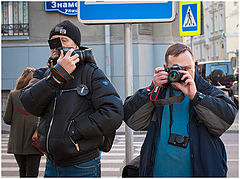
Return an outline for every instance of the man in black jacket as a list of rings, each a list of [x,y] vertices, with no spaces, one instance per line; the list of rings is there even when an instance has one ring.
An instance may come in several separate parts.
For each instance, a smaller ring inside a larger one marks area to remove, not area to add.
[[[226,177],[227,173],[227,162],[225,149],[220,137],[231,125],[235,118],[237,111],[235,104],[220,90],[203,79],[195,70],[195,63],[193,54],[189,47],[183,44],[177,43],[170,46],[165,55],[165,68],[161,67],[156,68],[155,71],[152,84],[146,88],[138,90],[135,94],[127,99],[124,104],[124,120],[128,126],[135,130],[148,130],[144,143],[141,149],[140,162],[140,177]]]
[[[73,47],[64,56],[63,49],[59,55],[58,49],[51,49],[51,56],[48,61],[49,67],[39,69],[35,71],[33,80],[31,80],[29,85],[23,90],[20,98],[26,110],[35,115],[41,117],[38,134],[40,147],[47,154],[47,160],[45,172],[45,177],[101,177],[99,152],[107,136],[113,134],[117,128],[119,128],[122,122],[123,114],[122,101],[114,88],[102,71],[94,65],[88,68],[94,68],[93,73],[83,75],[91,75],[91,81],[87,83],[91,86],[91,90],[87,90],[90,86],[84,86],[81,82],[80,75],[83,69],[89,64],[85,63],[77,64],[80,60],[79,54],[71,55],[75,49],[79,49],[81,37],[79,29],[69,21],[63,21],[52,29],[49,36],[49,40],[60,38],[63,47]],[[87,99],[88,93],[91,93],[91,100]]]

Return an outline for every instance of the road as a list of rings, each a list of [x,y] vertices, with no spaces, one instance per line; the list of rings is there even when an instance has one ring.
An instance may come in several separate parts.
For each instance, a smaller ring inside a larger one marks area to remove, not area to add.
[[[102,167],[102,177],[121,177],[121,172],[124,165],[125,151],[125,135],[121,135],[117,134],[115,139],[113,147],[109,153],[102,153],[102,159],[101,157]],[[225,144],[226,149],[228,157],[228,169],[229,167],[228,177],[239,177],[238,172],[239,160],[238,145],[239,147],[238,138],[238,133],[234,132],[235,133],[226,133],[221,137]],[[13,154],[6,154],[7,148],[8,134],[2,134],[2,161],[2,177],[18,177],[18,167],[15,160]],[[134,134],[134,156],[138,155],[145,136],[144,134]],[[42,157],[40,166],[40,170],[39,177],[43,177],[46,158]]]
[[[114,144],[110,152],[106,153],[102,152],[101,158],[102,172],[102,177],[119,177],[121,176],[121,172],[124,165],[125,151],[125,135],[116,135],[116,137],[114,141]],[[7,154],[7,148],[8,134],[2,134],[2,165],[2,177],[17,177],[18,175],[18,167],[14,157],[13,154]],[[143,141],[144,135],[137,135],[134,139],[134,156],[136,156],[139,154],[141,146]],[[43,177],[46,159],[45,155],[41,160],[39,173],[39,177]]]

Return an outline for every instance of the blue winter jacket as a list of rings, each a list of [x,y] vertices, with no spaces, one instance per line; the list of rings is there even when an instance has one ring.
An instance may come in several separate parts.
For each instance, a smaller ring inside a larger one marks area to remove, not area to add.
[[[199,101],[196,94],[194,98],[190,103],[189,135],[190,139],[190,148],[192,168],[192,173],[194,177],[226,177],[227,173],[227,158],[225,148],[223,143],[219,137],[230,127],[234,120],[237,112],[237,109],[235,105],[222,91],[203,79],[198,73],[195,73],[195,82],[197,89],[197,91],[203,94],[203,99]],[[124,120],[128,126],[135,130],[147,130],[147,134],[141,149],[140,158],[140,171],[139,175],[142,177],[149,177],[153,176],[154,159],[157,139],[160,132],[159,131],[161,127],[161,120],[157,119],[154,102],[150,100],[150,97],[155,88],[152,84],[149,88],[140,89],[132,96],[126,99],[124,106]],[[161,99],[165,98],[166,90],[167,88],[162,87],[157,98]],[[158,116],[162,116],[162,113]]]

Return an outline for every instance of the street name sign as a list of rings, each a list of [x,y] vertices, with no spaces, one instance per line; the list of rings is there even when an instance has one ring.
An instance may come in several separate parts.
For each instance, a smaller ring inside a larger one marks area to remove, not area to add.
[[[78,18],[81,23],[88,24],[101,24],[124,23],[132,23],[153,22],[170,22],[174,20],[176,15],[174,3],[175,2],[169,1],[115,1],[78,1]]]
[[[200,35],[201,33],[201,2],[199,1],[180,1],[179,4],[179,28],[180,36],[193,36]]]
[[[45,11],[57,11],[65,15],[70,15],[72,16],[77,15],[77,3],[78,5],[77,1],[45,1]]]

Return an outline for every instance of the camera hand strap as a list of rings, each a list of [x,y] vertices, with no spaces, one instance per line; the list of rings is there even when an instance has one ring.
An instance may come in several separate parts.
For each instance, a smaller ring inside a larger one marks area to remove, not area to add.
[[[154,98],[154,101],[152,96],[157,96],[155,95],[160,92],[158,91],[162,88],[158,88],[157,90],[154,90],[150,98],[150,99],[154,104],[156,106],[161,106],[173,104],[179,103],[183,101],[184,100],[184,96],[183,92],[180,96],[173,96],[173,93],[171,96],[170,94],[168,98],[167,98],[155,100]],[[170,85],[168,85],[171,90],[172,88],[172,86]],[[155,94],[153,93],[157,93]]]

